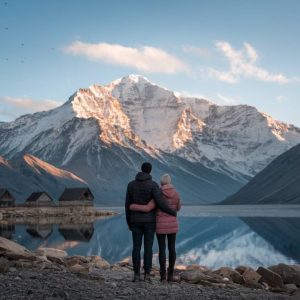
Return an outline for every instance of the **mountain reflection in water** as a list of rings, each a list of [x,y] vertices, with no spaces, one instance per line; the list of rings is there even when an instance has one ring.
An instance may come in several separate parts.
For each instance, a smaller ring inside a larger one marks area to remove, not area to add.
[[[177,264],[200,264],[212,268],[217,268],[221,266],[229,266],[234,267],[241,264],[256,267],[260,265],[268,266],[279,263],[300,263],[300,218],[283,218],[245,217],[241,218],[233,217],[179,217],[180,229],[177,238]],[[0,226],[0,235],[14,240],[32,250],[41,246],[46,247],[52,247],[66,250],[69,255],[99,255],[110,262],[117,262],[131,255],[132,246],[131,233],[127,227],[124,215],[99,220],[92,224],[36,225],[12,225]],[[154,248],[154,253],[158,252],[157,242],[155,239]]]

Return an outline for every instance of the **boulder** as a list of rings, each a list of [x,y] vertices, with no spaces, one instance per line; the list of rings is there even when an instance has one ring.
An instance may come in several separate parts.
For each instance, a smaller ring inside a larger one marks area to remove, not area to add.
[[[67,253],[66,251],[53,248],[38,248],[35,253],[39,256],[46,256],[47,258],[52,257],[59,258],[63,258],[67,257]]]
[[[64,259],[59,257],[53,256],[46,256],[48,260],[59,265],[60,265],[64,266],[65,264]]]
[[[77,256],[73,256],[71,257],[67,257],[65,260],[65,262],[66,266],[71,267],[75,265],[79,265],[88,267],[89,268],[109,269],[111,267],[109,263],[105,260],[99,256],[91,256],[85,257]]]
[[[283,281],[280,275],[276,273],[269,269],[267,269],[263,267],[259,267],[256,272],[262,276],[261,281],[262,281],[266,282],[269,286],[273,287],[277,287],[282,288],[283,286]]]
[[[119,265],[123,267],[127,266],[131,266],[133,265],[132,263],[132,259],[133,258],[129,257],[124,259],[120,262],[119,261]]]
[[[36,256],[36,260],[39,262],[49,262],[48,258],[44,255],[40,256]]]
[[[244,280],[241,274],[237,271],[231,268],[227,267],[223,267],[213,272],[215,274],[217,274],[224,278],[227,278],[234,282],[234,283],[241,284],[245,281]]]
[[[93,267],[105,269],[109,269],[110,268],[110,264],[105,260],[102,257],[98,256],[90,256],[90,260],[89,265]]]
[[[25,260],[31,262],[36,260],[36,256],[34,254],[30,253],[21,253],[11,252],[7,252],[3,255],[10,260],[15,260],[13,261],[21,260]]]
[[[241,265],[237,267],[234,269],[242,275],[247,269],[251,269],[251,268]]]
[[[82,263],[84,264],[90,262],[91,258],[87,256],[73,255],[75,256],[69,256],[65,258],[66,263],[69,264],[74,264],[75,260],[78,263]]]
[[[34,256],[33,253],[24,247],[12,241],[2,237],[0,237],[0,251],[4,257],[6,254],[7,253],[23,256]]]
[[[280,275],[282,279],[285,284],[295,284],[298,286],[300,286],[300,266],[298,265],[290,265],[282,264],[283,263],[269,267],[270,270]]]
[[[35,261],[37,262],[33,262],[32,266],[39,269],[44,269],[57,270],[62,271],[60,270],[65,270],[63,266],[62,265],[58,265],[53,263],[50,261],[46,262],[40,261]]]
[[[206,272],[210,270],[207,268],[207,267],[195,264],[191,264],[193,265],[188,265],[186,268],[186,270],[198,270],[202,272]]]
[[[180,276],[182,280],[192,283],[198,283],[200,279],[206,278],[207,276],[200,271],[198,270],[189,270],[191,271],[186,271],[182,272]]]
[[[206,274],[198,270],[189,270],[191,271],[186,270],[188,271],[183,271],[180,275],[181,280],[183,280],[192,283],[198,283],[202,284],[213,283],[224,283],[225,281],[222,277],[216,274],[210,273],[212,274]]]
[[[262,277],[262,276],[253,270],[254,269],[249,268],[245,270],[242,276],[246,285],[248,286],[251,285],[256,285]]]
[[[70,256],[72,257],[67,257],[66,260],[66,264],[69,268],[70,267],[77,264],[81,264],[82,261],[81,261],[80,257],[76,256]]]

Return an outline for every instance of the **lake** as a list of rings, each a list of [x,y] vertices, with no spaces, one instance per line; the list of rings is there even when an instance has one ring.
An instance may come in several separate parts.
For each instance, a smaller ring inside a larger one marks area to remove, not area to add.
[[[261,265],[268,266],[280,263],[295,264],[300,262],[300,205],[293,205],[227,206],[184,206],[179,214],[180,229],[177,239],[177,264],[200,264],[214,269],[223,266],[235,267],[239,265],[245,265],[256,267]],[[35,250],[39,247],[51,247],[66,250],[69,255],[99,255],[111,263],[117,262],[131,256],[131,233],[127,228],[122,208],[118,207],[100,208],[112,210],[122,213],[120,215],[99,220],[92,224],[38,225],[13,225],[0,227],[0,235],[11,239],[25,246],[31,250]],[[157,263],[157,243],[155,239],[154,248],[154,263]]]

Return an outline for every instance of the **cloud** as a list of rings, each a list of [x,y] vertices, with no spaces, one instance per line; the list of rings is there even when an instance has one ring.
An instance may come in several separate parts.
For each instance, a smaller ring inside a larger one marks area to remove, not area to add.
[[[280,104],[286,101],[287,100],[285,96],[281,95],[276,97],[276,102]]]
[[[249,44],[248,43],[244,43],[244,47],[247,55],[250,61],[251,62],[253,63],[257,61],[258,59],[258,54],[254,48]]]
[[[0,99],[0,104],[1,108],[0,113],[1,117],[7,121],[16,118],[16,117],[24,114],[47,110],[52,109],[59,106],[63,104],[62,102],[47,99],[38,101],[39,100],[35,100],[28,98],[16,97],[2,96]]]
[[[128,47],[117,44],[99,43],[98,44],[84,43],[80,41],[76,41],[63,49],[64,53],[77,56],[79,55],[84,56],[93,61],[98,61],[110,64],[137,69],[137,70],[150,73],[169,73],[184,72],[188,71],[188,66],[183,62],[174,56],[161,49],[148,46],[144,46],[139,48]]]
[[[257,65],[257,61],[259,60],[259,56],[257,52],[252,45],[248,43],[244,43],[243,49],[238,51],[231,46],[228,42],[224,41],[220,41],[216,43],[217,49],[225,56],[229,63],[229,70],[225,71],[221,71],[213,68],[208,68],[208,73],[210,77],[223,81],[230,83],[234,83],[238,82],[242,78],[254,78],[266,82],[273,82],[283,84],[291,82],[299,82],[299,78],[289,78],[281,73],[272,73],[267,70],[262,68]]]
[[[209,57],[210,55],[210,51],[208,49],[199,47],[192,46],[188,45],[189,46],[183,46],[182,48],[183,52],[187,53],[191,53],[201,57]]]

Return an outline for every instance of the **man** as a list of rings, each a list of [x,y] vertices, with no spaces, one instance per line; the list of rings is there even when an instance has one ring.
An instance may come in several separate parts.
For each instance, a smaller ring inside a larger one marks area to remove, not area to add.
[[[148,162],[144,162],[141,167],[141,171],[136,176],[135,180],[130,182],[127,188],[125,208],[126,214],[126,218],[129,229],[132,231],[133,245],[132,257],[134,272],[134,276],[133,281],[140,281],[140,254],[143,236],[144,238],[144,281],[150,281],[150,273],[152,266],[152,250],[153,242],[156,226],[156,211],[155,209],[149,212],[130,211],[129,207],[131,203],[140,204],[147,204],[152,199],[154,199],[156,206],[165,212],[176,217],[177,212],[169,207],[163,198],[161,192],[157,183],[152,180],[152,176],[150,174],[153,166]]]

